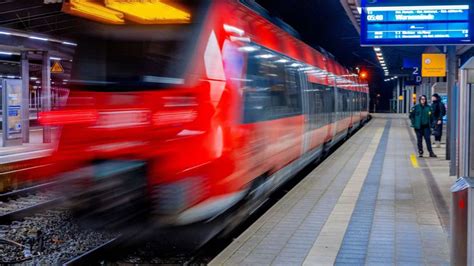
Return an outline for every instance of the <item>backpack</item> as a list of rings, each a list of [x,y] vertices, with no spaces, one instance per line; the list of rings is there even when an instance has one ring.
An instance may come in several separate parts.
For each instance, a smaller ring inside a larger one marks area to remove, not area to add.
[[[439,104],[440,112],[440,117],[443,118],[446,114],[446,109],[445,105],[441,102],[439,103],[440,105]]]

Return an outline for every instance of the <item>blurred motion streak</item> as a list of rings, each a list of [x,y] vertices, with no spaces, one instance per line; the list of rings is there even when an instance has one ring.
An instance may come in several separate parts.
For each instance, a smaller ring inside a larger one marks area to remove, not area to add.
[[[49,160],[54,166],[48,175],[53,179],[66,183],[62,191],[81,216],[110,225],[145,213],[142,220],[150,231],[159,232],[171,230],[172,234],[163,239],[175,238],[178,242],[198,246],[192,239],[200,237],[199,244],[211,235],[234,226],[266,201],[268,196],[302,169],[366,122],[368,118],[368,84],[333,59],[312,48],[279,27],[272,20],[250,5],[251,1],[226,0],[148,1],[69,1],[62,6],[65,13],[78,17],[73,39],[76,44],[70,77],[66,84],[70,91],[64,108],[41,113],[39,119],[42,125],[57,126],[60,130],[57,148]]]

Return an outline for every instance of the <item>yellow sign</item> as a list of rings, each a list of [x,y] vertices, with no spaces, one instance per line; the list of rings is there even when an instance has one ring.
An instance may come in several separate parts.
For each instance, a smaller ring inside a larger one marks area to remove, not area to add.
[[[403,95],[400,95],[399,98],[399,100],[403,100],[404,99]]]
[[[55,61],[51,69],[51,73],[63,73],[64,71],[64,70],[59,61]]]
[[[445,77],[446,75],[446,55],[444,54],[423,54],[422,57],[422,77]]]

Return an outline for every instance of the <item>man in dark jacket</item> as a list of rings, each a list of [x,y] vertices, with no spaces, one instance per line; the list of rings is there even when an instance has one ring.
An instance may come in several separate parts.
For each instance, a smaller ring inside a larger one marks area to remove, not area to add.
[[[433,134],[435,138],[436,146],[438,148],[440,148],[440,143],[442,135],[443,125],[443,118],[446,114],[446,108],[442,101],[441,102],[441,97],[437,94],[436,93],[432,95],[432,118]]]
[[[430,136],[431,134],[432,111],[430,106],[428,105],[426,96],[422,95],[419,99],[419,103],[412,108],[410,112],[410,118],[412,126],[415,130],[417,138],[417,144],[419,153],[419,157],[423,157],[423,149],[422,140],[424,137],[426,144],[427,148],[430,154],[430,157],[438,157],[434,153],[432,149]]]

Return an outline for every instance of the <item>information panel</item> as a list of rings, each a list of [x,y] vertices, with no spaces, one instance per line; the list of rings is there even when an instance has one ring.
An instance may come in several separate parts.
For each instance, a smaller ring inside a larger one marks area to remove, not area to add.
[[[429,45],[438,44],[442,45],[453,44],[467,44],[472,43],[472,31],[473,11],[468,0],[463,4],[459,1],[448,2],[440,1],[429,1],[435,4],[425,5],[419,5],[422,3],[427,3],[427,1],[413,1],[408,5],[399,5],[401,1],[384,1],[362,0],[361,29],[361,45],[371,46],[378,45]]]
[[[21,139],[21,134],[22,130],[21,126],[22,120],[21,114],[22,94],[22,84],[21,80],[3,79],[2,85],[3,99],[3,117],[2,121],[3,129],[3,138],[4,142],[6,141],[16,139]],[[5,147],[6,143],[4,143]]]

